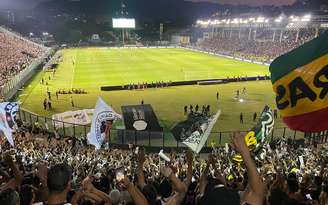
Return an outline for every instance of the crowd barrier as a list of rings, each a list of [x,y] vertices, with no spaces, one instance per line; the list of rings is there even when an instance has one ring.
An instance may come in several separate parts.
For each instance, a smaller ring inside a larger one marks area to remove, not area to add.
[[[111,129],[109,139],[111,145],[124,148],[131,144],[138,146],[142,146],[155,149],[185,149],[186,146],[180,142],[176,141],[169,131],[158,132],[140,131],[117,129]],[[19,118],[25,123],[35,128],[38,126],[41,129],[55,136],[64,138],[65,137],[71,137],[79,139],[85,139],[90,129],[90,125],[79,125],[56,120],[29,112],[23,109],[20,109],[19,114]],[[272,133],[267,137],[271,140],[282,138],[289,139],[293,142],[306,139],[313,144],[328,143],[328,130],[320,133],[305,133],[291,130],[286,127],[282,128],[274,128]],[[219,146],[229,142],[234,131],[213,131],[210,136],[209,139],[205,145],[204,151],[210,150],[213,144]]]

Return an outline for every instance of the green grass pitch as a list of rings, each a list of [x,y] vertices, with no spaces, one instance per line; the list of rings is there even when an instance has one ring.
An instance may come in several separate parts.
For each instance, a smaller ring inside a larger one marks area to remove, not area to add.
[[[47,116],[67,111],[88,108],[94,108],[97,97],[100,96],[118,112],[121,113],[120,106],[125,105],[140,104],[141,100],[152,105],[162,126],[167,130],[173,127],[175,123],[184,120],[183,107],[191,104],[200,106],[210,104],[212,112],[220,108],[222,113],[213,130],[216,131],[247,130],[255,124],[251,120],[253,112],[261,112],[266,103],[274,108],[274,95],[270,81],[245,82],[215,85],[198,86],[200,85],[162,88],[142,90],[124,91],[100,91],[100,86],[119,85],[142,82],[196,80],[240,76],[253,76],[269,74],[267,66],[259,65],[182,49],[132,48],[119,49],[107,48],[77,48],[61,50],[64,59],[60,64],[54,78],[48,79],[53,73],[43,71],[36,75],[20,94],[18,98],[24,108],[40,115]],[[61,95],[57,101],[54,95],[57,89],[82,88],[89,92],[85,95]],[[54,108],[51,112],[43,110],[42,102],[46,95],[47,86],[53,94],[52,102]],[[242,103],[233,99],[236,90],[242,90],[245,86],[248,93],[242,97],[246,100]],[[239,114],[244,112],[245,124],[239,124]],[[47,79],[48,86],[39,84],[42,78]],[[71,96],[77,107],[72,108],[70,101]],[[220,92],[220,100],[216,100],[216,91]],[[278,121],[277,126],[282,127],[282,123]]]

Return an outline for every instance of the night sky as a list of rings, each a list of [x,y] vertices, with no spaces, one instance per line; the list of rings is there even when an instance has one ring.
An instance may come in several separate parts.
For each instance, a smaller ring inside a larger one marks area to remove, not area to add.
[[[277,6],[286,5],[290,5],[296,2],[296,0],[191,0],[189,1],[198,2],[211,2],[225,4],[242,5],[252,5],[256,6],[267,5],[273,5]]]
[[[278,6],[285,5],[289,5],[295,3],[296,0],[187,0],[185,1],[202,2],[210,2],[226,4],[243,5],[252,5],[256,6],[261,5],[274,5]],[[38,3],[46,1],[52,1],[50,0],[0,0],[0,8],[3,9],[29,9],[35,7]],[[153,0],[153,1],[155,5],[158,0]],[[79,0],[67,0],[70,1],[81,1]],[[89,1],[93,1],[95,0],[91,0]]]

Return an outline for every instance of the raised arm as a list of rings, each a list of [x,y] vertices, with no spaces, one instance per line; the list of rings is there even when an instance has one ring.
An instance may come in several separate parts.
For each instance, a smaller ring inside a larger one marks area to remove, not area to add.
[[[4,160],[8,165],[13,172],[14,178],[9,180],[6,184],[1,187],[0,188],[0,193],[3,190],[10,188],[15,189],[19,186],[20,186],[21,182],[23,181],[23,177],[21,173],[16,165],[13,160],[9,153],[7,152],[4,156]]]
[[[137,173],[138,181],[138,185],[142,190],[145,185],[146,185],[145,180],[143,169],[144,167],[145,158],[145,154],[143,149],[140,149],[137,156],[138,163],[137,166]]]
[[[187,168],[187,176],[185,180],[183,181],[182,185],[184,186],[184,190],[183,192],[179,192],[174,195],[167,203],[167,205],[179,205],[182,203],[185,196],[187,192],[188,188],[191,183],[192,179],[192,173],[193,157],[192,153],[189,149],[186,154],[186,159],[188,167]]]
[[[238,134],[233,137],[233,146],[236,151],[240,153],[243,158],[243,160],[247,170],[248,180],[248,184],[246,189],[244,193],[241,197],[241,198],[243,202],[247,202],[254,205],[259,205],[263,203],[263,201],[265,194],[265,186],[259,173],[258,172],[255,164],[251,157],[250,153],[245,142],[243,135],[239,134]]]
[[[124,185],[127,189],[127,190],[130,194],[133,200],[136,205],[148,205],[148,201],[147,200],[144,196],[130,181],[127,176],[125,176],[123,181]]]
[[[207,177],[209,173],[209,169],[210,163],[206,163],[206,166],[203,172],[200,177],[199,190],[198,197],[202,197],[204,195],[205,189],[206,186],[208,181],[207,182]]]
[[[185,182],[184,180],[185,185],[187,188],[187,190],[190,184],[191,184],[192,178],[193,162],[193,155],[191,151],[192,150],[188,150],[186,154],[187,168],[187,176]]]
[[[40,163],[38,166],[38,170],[36,174],[39,178],[41,183],[41,186],[38,187],[38,191],[40,192],[40,197],[45,200],[47,199],[49,192],[48,194],[47,181],[48,171],[47,164],[45,163]]]
[[[208,159],[210,164],[211,164],[214,171],[214,172],[216,179],[220,180],[221,183],[225,186],[226,186],[226,181],[222,174],[221,175],[221,170],[217,167],[217,163],[216,165],[217,160],[214,155],[210,154]]]
[[[92,180],[89,176],[85,178],[82,183],[82,187],[84,192],[83,195],[86,196],[87,196],[96,200],[100,203],[102,201],[106,203],[104,204],[111,204],[111,200],[108,194],[105,193],[95,188],[93,184],[92,185]]]
[[[160,168],[161,173],[172,182],[175,187],[177,192],[181,193],[185,193],[187,190],[183,182],[180,181],[175,175],[170,167],[162,166]]]

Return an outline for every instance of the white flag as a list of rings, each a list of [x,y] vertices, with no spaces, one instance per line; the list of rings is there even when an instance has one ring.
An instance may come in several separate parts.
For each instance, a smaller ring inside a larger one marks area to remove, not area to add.
[[[190,136],[181,143],[185,144],[187,146],[196,153],[198,154],[201,150],[205,144],[210,134],[213,127],[221,113],[221,110],[217,110],[219,111],[211,118],[205,123],[203,123],[200,127],[202,131],[202,133],[199,132],[201,131],[196,131],[191,134],[191,136]]]
[[[100,149],[101,146],[105,139],[106,135],[106,129],[107,123],[112,122],[118,119],[121,119],[121,115],[118,114],[109,106],[99,97],[97,102],[96,105],[91,124],[91,128],[89,133],[87,137],[88,143],[93,145],[97,148],[95,149]]]
[[[303,156],[299,156],[300,165],[300,169],[303,169],[305,166]]]
[[[16,116],[19,109],[19,107],[18,103],[8,102],[3,102],[5,103],[0,103],[0,129],[3,133],[7,139],[9,143],[13,146],[14,146],[14,142],[12,137],[12,133],[13,129],[16,124]]]

